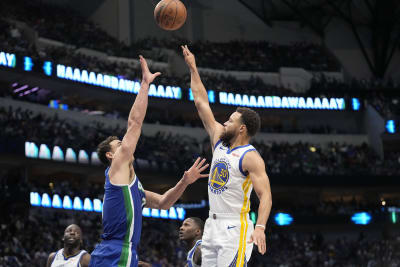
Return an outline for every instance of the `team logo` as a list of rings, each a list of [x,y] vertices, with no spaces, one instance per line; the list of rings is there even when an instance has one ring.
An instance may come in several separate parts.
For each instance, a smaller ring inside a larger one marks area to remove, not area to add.
[[[211,176],[209,180],[209,187],[212,193],[216,194],[220,194],[227,189],[226,184],[228,183],[229,179],[229,171],[230,163],[223,159],[219,160],[217,160],[213,167],[211,172]]]

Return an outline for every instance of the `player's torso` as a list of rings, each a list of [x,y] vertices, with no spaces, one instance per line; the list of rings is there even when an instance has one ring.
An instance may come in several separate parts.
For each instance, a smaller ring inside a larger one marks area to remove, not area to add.
[[[140,239],[142,219],[142,209],[145,204],[145,195],[144,190],[137,176],[135,176],[132,182],[128,185],[115,185],[111,184],[108,175],[108,168],[106,174],[105,191],[103,203],[103,228],[104,232],[102,238],[106,240],[116,239],[117,240],[122,240],[125,242],[131,242],[137,245]]]
[[[188,252],[187,261],[187,267],[200,267],[200,266],[195,264],[193,260],[194,255],[196,250],[198,246],[200,246],[202,241],[200,240],[198,240],[195,244],[193,248]]]
[[[216,213],[232,213],[237,214],[249,212],[250,204],[250,200],[249,200],[252,189],[252,184],[250,178],[243,169],[242,166],[244,155],[249,152],[255,150],[253,146],[249,144],[230,149],[218,141],[216,145],[215,145],[208,184],[208,191],[210,207],[210,211]]]
[[[56,254],[54,259],[51,265],[49,266],[54,267],[80,267],[80,260],[83,254],[88,253],[84,250],[82,250],[76,255],[65,258],[63,254],[63,249],[60,249]]]

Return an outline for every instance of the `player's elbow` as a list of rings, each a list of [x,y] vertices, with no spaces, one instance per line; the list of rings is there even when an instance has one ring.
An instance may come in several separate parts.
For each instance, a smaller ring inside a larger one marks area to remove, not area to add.
[[[132,129],[134,129],[141,128],[143,124],[143,121],[138,119],[139,118],[132,118],[128,119],[128,131]]]
[[[201,110],[204,104],[204,101],[200,98],[195,98],[194,101],[195,105],[198,110]]]
[[[169,210],[170,209],[172,205],[164,204],[160,204],[159,207],[160,210]]]

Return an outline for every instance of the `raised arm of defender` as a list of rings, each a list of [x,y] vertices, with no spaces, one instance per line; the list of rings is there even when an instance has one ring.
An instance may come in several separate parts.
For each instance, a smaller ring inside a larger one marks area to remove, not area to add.
[[[149,70],[146,60],[141,56],[139,55],[142,72],[142,76],[141,87],[133,105],[130,111],[128,119],[128,126],[127,131],[122,141],[121,148],[127,155],[131,155],[134,153],[138,140],[140,136],[142,125],[145,117],[148,104],[148,90],[150,85],[156,77],[162,74],[159,72],[152,74]]]
[[[206,130],[210,137],[212,144],[213,148],[216,142],[223,131],[223,126],[216,121],[211,109],[208,98],[207,92],[201,80],[196,64],[194,55],[190,51],[186,45],[185,46],[181,46],[185,60],[190,70],[191,74],[191,88],[194,98],[195,105],[198,111],[200,117]]]
[[[127,166],[131,163],[136,146],[139,139],[148,104],[148,89],[153,80],[161,74],[160,72],[154,73],[150,73],[146,60],[140,55],[140,61],[142,72],[142,78],[141,87],[129,114],[127,130],[120,144],[120,149],[117,150],[111,164],[110,173],[110,178],[114,184],[126,184],[130,181],[126,181],[130,176],[125,173],[128,169],[124,170],[122,175],[115,175],[123,166]]]

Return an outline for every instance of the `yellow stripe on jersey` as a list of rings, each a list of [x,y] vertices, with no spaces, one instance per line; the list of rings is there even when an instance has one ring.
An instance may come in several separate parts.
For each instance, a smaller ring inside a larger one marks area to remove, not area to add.
[[[250,176],[247,176],[244,182],[243,181],[242,189],[244,193],[244,197],[243,204],[240,216],[241,225],[240,234],[240,239],[238,253],[238,258],[236,263],[236,267],[243,267],[245,255],[246,247],[246,242],[247,230],[248,226],[246,216],[249,209],[249,199],[247,196],[247,194],[251,184]]]

